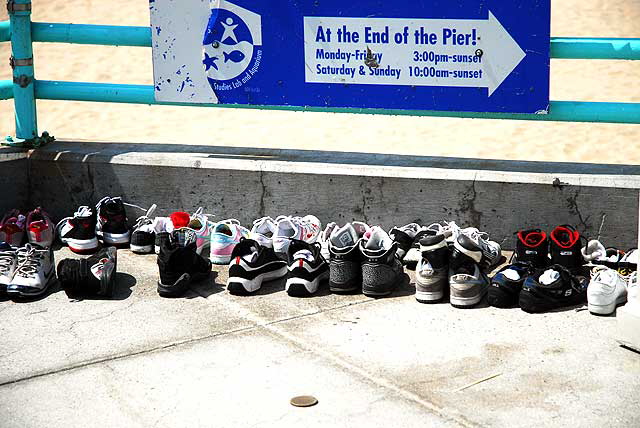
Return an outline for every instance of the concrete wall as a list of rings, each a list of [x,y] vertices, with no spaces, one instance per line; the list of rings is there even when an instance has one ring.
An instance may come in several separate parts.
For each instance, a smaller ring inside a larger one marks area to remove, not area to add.
[[[6,147],[0,148],[0,219],[8,211],[14,208],[26,210],[31,208],[28,204],[29,182],[27,153],[25,151]]]
[[[362,220],[388,228],[414,221],[425,224],[445,219],[479,227],[508,248],[513,248],[513,233],[521,228],[538,227],[548,230],[559,224],[574,224],[589,237],[595,237],[602,224],[601,240],[607,245],[628,248],[636,245],[640,180],[640,166],[523,162],[382,155],[354,153],[169,145],[60,142],[33,152],[30,158],[30,204],[42,204],[56,218],[71,215],[79,205],[94,204],[105,195],[122,196],[126,201],[146,207],[156,202],[162,215],[180,209],[191,211],[201,205],[218,219],[236,218],[246,225],[262,215],[297,214],[315,213],[323,222]],[[132,210],[129,217],[133,221],[141,212]]]

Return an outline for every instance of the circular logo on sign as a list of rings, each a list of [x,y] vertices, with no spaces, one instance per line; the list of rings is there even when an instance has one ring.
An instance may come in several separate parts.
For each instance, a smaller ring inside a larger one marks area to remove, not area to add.
[[[219,82],[229,81],[237,78],[248,69],[254,59],[255,53],[255,41],[251,30],[245,21],[237,14],[227,9],[220,8],[212,10],[212,14],[206,29],[203,41],[203,65],[209,79]]]

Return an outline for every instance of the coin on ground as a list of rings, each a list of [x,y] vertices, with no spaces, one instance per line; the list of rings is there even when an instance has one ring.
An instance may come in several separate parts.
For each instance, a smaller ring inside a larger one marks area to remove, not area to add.
[[[290,404],[297,407],[308,407],[316,405],[318,401],[315,397],[306,395],[302,395],[304,396],[298,396],[294,397],[290,400]]]

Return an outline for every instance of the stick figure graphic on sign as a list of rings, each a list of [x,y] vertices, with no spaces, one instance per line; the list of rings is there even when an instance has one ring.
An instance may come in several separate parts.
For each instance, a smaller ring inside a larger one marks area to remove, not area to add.
[[[238,26],[238,24],[234,24],[234,18],[228,17],[225,22],[220,22],[224,29],[223,35],[220,42],[224,43],[229,37],[236,43],[238,42],[237,38],[235,34],[235,30]]]

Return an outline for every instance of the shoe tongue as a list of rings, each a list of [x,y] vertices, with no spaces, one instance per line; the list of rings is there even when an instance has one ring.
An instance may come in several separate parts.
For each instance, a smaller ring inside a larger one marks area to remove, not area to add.
[[[549,285],[559,280],[560,278],[560,273],[557,271],[553,269],[548,269],[540,276],[539,280],[541,284],[545,285]]]
[[[390,243],[390,239],[386,232],[380,228],[375,228],[368,240],[365,246],[365,249],[374,250],[380,250],[387,249]]]
[[[357,242],[358,238],[357,233],[352,224],[348,223],[344,226],[334,231],[331,235],[331,243],[337,247],[342,248],[352,246]]]
[[[303,259],[307,260],[308,261],[313,262],[315,259],[311,251],[307,250],[301,250],[294,253],[293,258],[294,260]]]

